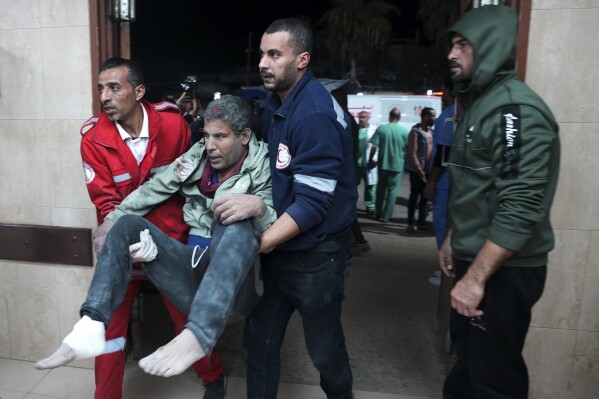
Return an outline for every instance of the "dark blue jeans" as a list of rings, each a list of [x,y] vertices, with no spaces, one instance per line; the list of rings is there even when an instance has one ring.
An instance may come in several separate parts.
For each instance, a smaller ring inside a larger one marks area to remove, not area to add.
[[[139,242],[139,232],[147,228],[158,249],[157,258],[143,265],[144,270],[155,287],[179,310],[189,316],[185,327],[192,331],[205,352],[209,354],[228,322],[238,321],[247,317],[255,307],[263,291],[258,262],[254,264],[260,241],[260,227],[253,218],[226,226],[217,221],[213,223],[211,245],[194,269],[191,264],[194,248],[181,243],[165,234],[152,223],[141,217],[128,215],[120,218],[109,232],[103,249],[98,260],[87,298],[80,311],[81,315],[87,315],[93,319],[108,324],[114,311],[123,300],[132,272],[129,245]],[[198,258],[203,250],[198,249],[194,259]]]
[[[275,251],[263,257],[263,268],[264,294],[255,310],[247,320],[244,333],[244,345],[246,352],[247,380],[247,399],[276,399],[280,375],[280,349],[290,317],[296,309],[302,320],[307,348],[312,361],[320,373],[320,384],[329,399],[350,399],[352,395],[352,373],[349,363],[341,321],[341,305],[344,292],[344,286],[349,264],[349,246],[352,242],[350,231],[337,239],[324,242],[312,250],[299,252],[287,252]]]

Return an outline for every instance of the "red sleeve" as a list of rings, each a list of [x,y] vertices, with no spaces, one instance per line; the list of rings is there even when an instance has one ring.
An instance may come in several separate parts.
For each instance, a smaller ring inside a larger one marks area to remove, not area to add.
[[[191,141],[191,136],[189,124],[182,118],[180,118],[181,122],[180,121],[181,124],[180,131],[183,132],[182,136],[182,141],[180,144],[179,153],[182,154],[186,152],[190,147]]]
[[[103,223],[104,219],[117,205],[121,203],[123,199],[119,194],[114,183],[110,169],[104,155],[99,152],[95,145],[88,140],[83,139],[80,147],[87,189],[91,200],[94,204],[96,208],[98,223]]]

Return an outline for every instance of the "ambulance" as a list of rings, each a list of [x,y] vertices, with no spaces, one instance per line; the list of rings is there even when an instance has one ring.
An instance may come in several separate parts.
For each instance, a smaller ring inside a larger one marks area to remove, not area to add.
[[[393,107],[397,107],[401,112],[401,118],[399,124],[404,126],[409,130],[416,124],[421,121],[420,114],[423,108],[428,107],[432,108],[436,111],[436,115],[440,114],[442,110],[441,96],[431,95],[415,95],[393,94],[374,94],[358,95],[348,95],[348,108],[352,116],[358,121],[358,114],[363,111],[369,112],[371,117],[369,122],[371,126],[377,127],[388,122],[389,112]]]

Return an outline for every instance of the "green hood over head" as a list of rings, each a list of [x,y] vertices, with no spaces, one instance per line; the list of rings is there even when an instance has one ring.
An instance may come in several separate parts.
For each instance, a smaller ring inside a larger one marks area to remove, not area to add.
[[[491,84],[495,80],[500,79],[507,74],[514,73],[518,18],[516,14],[511,8],[504,6],[482,6],[468,12],[448,30],[450,40],[455,34],[459,34],[468,40],[473,49],[473,60],[474,64],[472,78],[468,87],[461,87],[458,96],[463,97],[476,96]]]

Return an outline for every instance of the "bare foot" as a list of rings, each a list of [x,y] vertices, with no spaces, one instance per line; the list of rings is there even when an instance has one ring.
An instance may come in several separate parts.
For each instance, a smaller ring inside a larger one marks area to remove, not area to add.
[[[159,348],[150,355],[140,360],[139,365],[145,372],[155,376],[169,377],[183,373],[188,368],[194,363],[206,355],[204,351],[193,333],[189,329],[184,329],[180,334],[167,344]]]
[[[82,359],[95,357],[103,353],[105,348],[105,328],[103,322],[93,320],[87,316],[83,316],[75,325],[72,332],[65,338],[57,350],[50,356],[37,362],[34,366],[38,369],[46,369],[59,367],[67,364],[76,359]]]
[[[34,366],[37,369],[49,369],[59,367],[67,364],[76,359],[76,355],[72,348],[62,342],[59,347],[52,355],[35,363]]]

